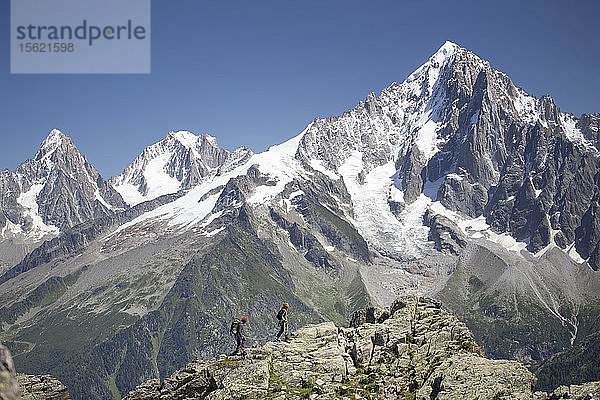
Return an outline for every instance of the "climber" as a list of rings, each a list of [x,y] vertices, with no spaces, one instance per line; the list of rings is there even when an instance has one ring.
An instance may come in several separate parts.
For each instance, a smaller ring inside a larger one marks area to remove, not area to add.
[[[277,320],[278,318],[279,322],[280,329],[276,337],[277,341],[278,339],[279,341],[282,334],[284,335],[284,340],[289,341],[288,326],[288,322],[287,311],[289,307],[289,303],[283,303],[282,307],[279,311],[277,315]]]
[[[245,337],[243,336],[243,332],[244,326],[247,322],[247,318],[245,316],[239,320],[234,320],[231,325],[230,330],[230,334],[234,335],[236,342],[236,350],[230,355],[244,355],[245,353],[244,349]]]

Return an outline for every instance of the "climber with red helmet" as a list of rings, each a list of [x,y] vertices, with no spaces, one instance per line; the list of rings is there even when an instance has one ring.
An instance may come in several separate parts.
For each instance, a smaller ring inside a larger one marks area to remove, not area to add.
[[[234,320],[231,325],[230,330],[230,334],[234,335],[236,342],[236,349],[232,355],[245,355],[244,346],[245,341],[245,337],[243,336],[243,332],[244,326],[247,322],[247,318],[245,316],[239,320]]]
[[[276,337],[278,341],[283,333],[284,339],[285,341],[289,341],[288,325],[288,321],[287,312],[289,305],[288,303],[283,303],[282,307],[279,311],[277,315],[277,318],[279,322],[280,329]]]

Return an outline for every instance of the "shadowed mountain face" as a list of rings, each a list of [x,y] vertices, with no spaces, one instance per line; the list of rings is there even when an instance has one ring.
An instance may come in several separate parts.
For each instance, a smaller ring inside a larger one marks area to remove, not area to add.
[[[509,78],[470,52],[449,42],[403,82],[394,84],[341,115],[313,121],[301,134],[258,155],[243,147],[231,152],[219,148],[214,137],[171,131],[164,140],[149,147],[108,184],[76,150],[69,138],[54,130],[35,157],[14,172],[4,171],[0,182],[2,238],[0,253],[5,261],[0,276],[0,317],[5,341],[22,367],[33,373],[49,371],[68,385],[74,398],[117,398],[148,378],[165,377],[195,358],[211,357],[232,349],[226,332],[233,317],[249,316],[249,336],[261,343],[276,332],[275,314],[283,301],[290,303],[293,327],[329,319],[343,325],[357,308],[393,301],[400,294],[436,293],[446,306],[463,318],[488,355],[517,359],[532,365],[575,344],[597,329],[598,260],[598,114],[576,117],[561,112],[548,95],[538,99],[515,87]]]

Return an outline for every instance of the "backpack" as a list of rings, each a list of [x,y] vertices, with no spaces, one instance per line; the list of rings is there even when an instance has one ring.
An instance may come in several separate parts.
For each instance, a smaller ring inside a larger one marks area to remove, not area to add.
[[[284,308],[280,309],[277,315],[277,318],[280,322],[283,318],[283,316],[285,312]]]
[[[230,334],[234,334],[233,335],[237,334],[239,327],[240,322],[238,320],[234,320],[231,324],[230,330]]]

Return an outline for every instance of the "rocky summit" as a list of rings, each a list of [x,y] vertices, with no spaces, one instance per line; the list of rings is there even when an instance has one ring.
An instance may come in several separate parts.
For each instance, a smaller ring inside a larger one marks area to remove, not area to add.
[[[515,361],[486,359],[466,326],[455,316],[443,310],[439,302],[425,298],[399,298],[390,307],[365,309],[355,312],[349,328],[340,328],[329,322],[306,326],[296,331],[289,342],[269,342],[263,346],[247,348],[245,358],[225,356],[213,360],[192,362],[161,383],[158,379],[149,380],[128,394],[125,400],[174,399],[330,399],[334,398],[347,399],[535,399],[567,398],[577,395],[600,394],[600,383],[592,383],[582,386],[562,387],[552,394],[533,392],[537,378],[521,364]]]

